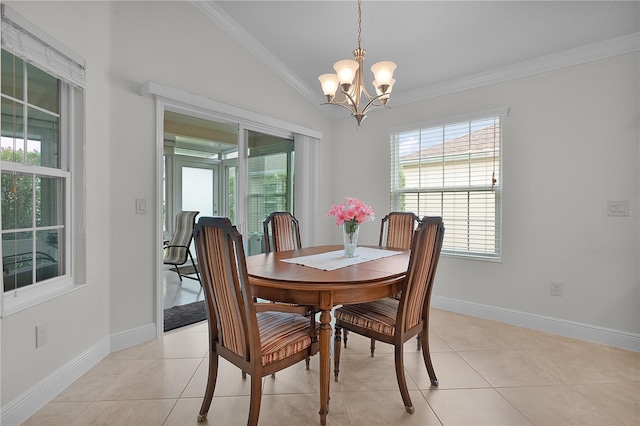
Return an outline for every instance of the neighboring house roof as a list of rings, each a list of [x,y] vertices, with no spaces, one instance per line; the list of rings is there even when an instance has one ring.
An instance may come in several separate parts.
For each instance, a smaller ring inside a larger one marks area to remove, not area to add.
[[[431,146],[415,153],[402,157],[402,161],[408,161],[417,160],[421,158],[438,157],[450,155],[454,155],[492,151],[496,148],[496,144],[499,143],[499,138],[495,138],[496,134],[499,134],[499,126],[495,124],[465,135],[452,139],[448,140],[443,143]]]

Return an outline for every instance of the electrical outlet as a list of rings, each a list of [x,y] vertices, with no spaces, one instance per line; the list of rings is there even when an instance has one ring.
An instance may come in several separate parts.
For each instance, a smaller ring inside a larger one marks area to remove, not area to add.
[[[37,326],[36,327],[36,348],[38,348],[42,346],[48,342],[48,327],[47,323],[44,323]]]
[[[550,284],[550,294],[554,296],[563,296],[563,282],[551,281]]]

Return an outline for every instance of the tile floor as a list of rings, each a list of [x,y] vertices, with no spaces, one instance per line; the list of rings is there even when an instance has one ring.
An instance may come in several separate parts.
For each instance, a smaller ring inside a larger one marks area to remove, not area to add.
[[[415,341],[405,345],[405,371],[416,413],[412,415],[405,412],[395,378],[392,347],[378,342],[375,358],[370,358],[368,340],[351,333],[347,349],[342,349],[340,382],[331,381],[331,402],[327,425],[640,425],[640,354],[440,310],[432,309],[431,352],[440,387],[432,389],[420,353],[416,351]],[[207,330],[204,322],[167,333],[160,339],[112,353],[24,423],[30,425],[195,425],[207,377]],[[302,363],[263,379],[260,425],[319,425],[318,356],[307,371]],[[206,425],[243,425],[247,422],[250,388],[237,368],[222,359],[217,386]]]
[[[204,298],[204,293],[200,285],[199,281],[187,278],[183,278],[182,282],[180,281],[176,272],[170,270],[170,266],[165,264],[163,272],[163,281],[164,291],[163,295],[164,307],[166,309],[173,306],[186,304],[205,299]]]

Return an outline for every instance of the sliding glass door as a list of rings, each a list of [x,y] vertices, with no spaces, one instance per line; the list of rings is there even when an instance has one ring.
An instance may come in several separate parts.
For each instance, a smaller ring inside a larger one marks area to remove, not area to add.
[[[198,210],[201,216],[226,216],[245,235],[247,256],[264,251],[262,222],[273,211],[288,211],[294,214],[294,142],[292,138],[246,129],[239,130],[238,125],[218,122],[165,110],[164,127],[164,197],[163,201],[165,233],[165,240],[173,233],[173,219],[180,210]],[[246,151],[246,155],[238,154]]]
[[[248,154],[247,159],[247,227],[248,249],[249,255],[264,252],[263,222],[268,215],[275,211],[288,211],[294,214],[294,140],[265,134],[254,131],[247,131]]]

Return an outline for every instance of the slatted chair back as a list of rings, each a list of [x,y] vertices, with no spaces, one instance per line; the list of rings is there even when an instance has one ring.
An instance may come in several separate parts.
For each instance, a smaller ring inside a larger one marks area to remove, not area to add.
[[[272,212],[263,223],[265,243],[265,248],[266,252],[277,251],[283,251],[301,249],[301,240],[298,220],[290,212]]]
[[[414,234],[411,246],[411,253],[408,267],[406,287],[402,294],[398,311],[398,320],[402,321],[403,329],[408,330],[427,319],[434,279],[441,251],[444,234],[444,226],[441,217],[428,217],[424,216]]]
[[[405,250],[410,248],[414,231],[421,220],[414,213],[408,212],[391,212],[382,219],[380,233],[379,246],[391,249],[401,249]]]
[[[181,265],[187,262],[189,252],[189,247],[192,241],[193,235],[193,230],[196,216],[199,214],[199,211],[181,211],[176,215],[174,232],[170,241],[166,248],[166,252],[164,258],[164,263],[167,264]]]
[[[262,390],[262,378],[306,359],[308,368],[310,357],[317,353],[319,348],[315,320],[310,307],[272,303],[255,303],[248,275],[242,236],[226,217],[204,217],[199,220],[193,232],[197,252],[201,267],[202,283],[204,290],[209,332],[209,370],[206,389],[198,418],[199,423],[206,419],[212,400],[217,379],[218,357],[222,357],[241,369],[244,377],[251,375],[251,390],[248,426],[256,426],[258,422]]]
[[[231,353],[236,362],[248,363],[253,349],[259,355],[260,345],[255,310],[247,275],[242,236],[227,218],[210,217],[200,219],[194,230],[197,254],[200,261],[203,285],[211,332],[217,339],[220,345]]]

